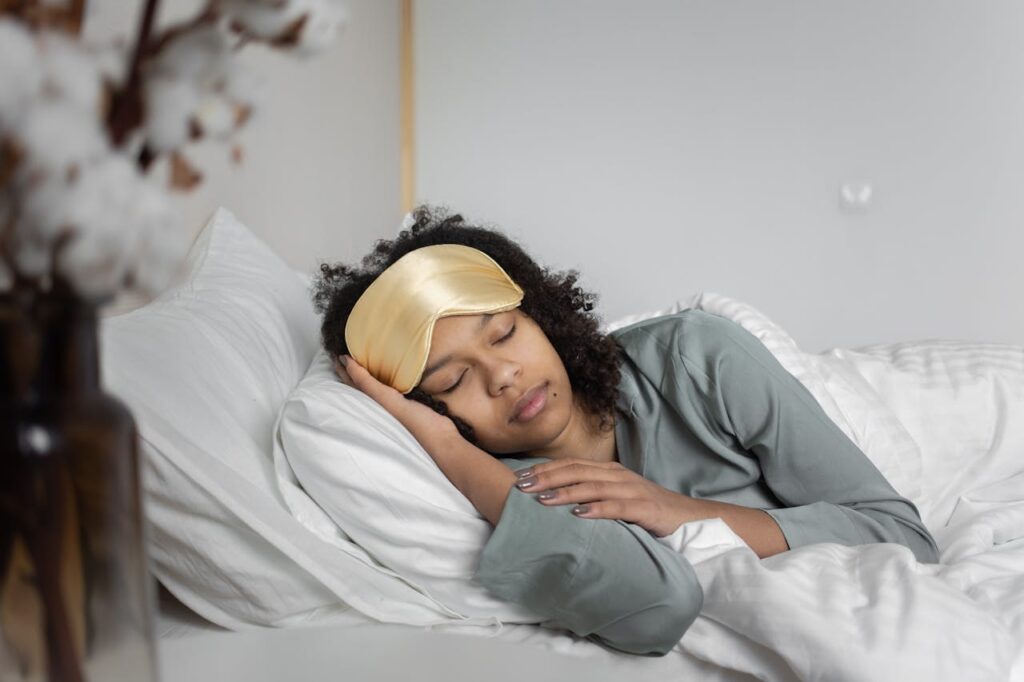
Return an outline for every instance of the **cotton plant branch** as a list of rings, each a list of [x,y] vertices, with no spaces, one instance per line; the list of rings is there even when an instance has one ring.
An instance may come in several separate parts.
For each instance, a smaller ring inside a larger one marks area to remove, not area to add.
[[[202,138],[229,139],[250,120],[260,91],[255,78],[240,67],[235,53],[255,41],[305,56],[325,48],[348,21],[339,0],[212,0],[189,20],[163,28],[156,26],[160,0],[145,0],[129,55],[114,46],[89,45],[80,36],[86,9],[85,0],[0,0],[0,292],[17,291],[19,300],[49,293],[102,303],[125,287],[155,294],[168,282],[184,252],[184,236],[177,227],[167,188],[149,173],[161,156],[169,159],[171,188],[186,190],[197,185],[202,177],[183,155],[183,147]],[[0,511],[18,520],[0,529],[0,634],[15,654],[24,674],[36,674],[47,668],[54,677],[71,682],[85,679],[80,663],[88,641],[87,549],[80,533],[79,506],[65,470],[20,490],[22,497]],[[41,491],[58,495],[48,499],[31,497]],[[230,152],[237,161],[242,155],[236,144]]]
[[[123,144],[128,133],[140,125],[144,117],[141,86],[142,80],[141,74],[142,62],[146,58],[159,5],[159,0],[146,0],[140,26],[132,52],[131,61],[123,88],[114,94],[107,122],[107,128],[112,143],[115,147]]]
[[[348,24],[347,11],[339,0],[210,0],[190,19],[165,27],[157,26],[160,0],[145,0],[129,53],[114,46],[87,45],[80,35],[85,8],[84,0],[56,4],[51,0],[0,0],[0,291],[16,286],[47,290],[57,278],[68,280],[80,296],[102,302],[125,287],[155,294],[168,282],[184,252],[184,236],[175,228],[168,190],[189,191],[202,182],[202,174],[184,154],[189,145],[205,138],[229,143],[231,159],[240,163],[243,151],[234,136],[248,123],[264,98],[262,78],[244,68],[237,54],[245,45],[260,43],[301,56],[318,53]],[[153,171],[160,159],[166,159],[167,176],[161,182]]]

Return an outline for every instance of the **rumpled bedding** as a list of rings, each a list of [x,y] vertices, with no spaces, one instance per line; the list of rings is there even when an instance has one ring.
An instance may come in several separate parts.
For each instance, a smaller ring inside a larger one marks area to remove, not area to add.
[[[914,502],[941,549],[940,564],[918,564],[909,548],[887,542],[849,547],[830,543],[803,547],[761,560],[719,518],[686,524],[681,551],[695,566],[706,596],[701,615],[677,646],[678,652],[761,680],[1024,680],[1024,346],[943,341],[909,342],[804,354],[782,330],[757,318],[746,306],[713,294],[700,294],[694,306],[736,321],[758,336],[811,391],[847,434],[873,439],[865,450],[901,493]],[[904,461],[880,461],[895,451]],[[861,419],[870,411],[872,423]]]
[[[426,626],[434,630],[489,637],[601,661],[609,672],[636,681],[698,679],[719,682],[746,680],[909,681],[1024,680],[1024,346],[931,340],[805,353],[791,336],[751,306],[717,294],[701,292],[688,305],[733,320],[758,337],[788,371],[806,386],[834,422],[859,445],[899,492],[914,502],[941,549],[940,564],[918,564],[909,548],[891,542],[849,546],[827,543],[803,547],[761,560],[718,518],[684,524],[672,541],[694,566],[704,590],[703,611],[675,648],[665,657],[638,657],[611,650],[582,637],[528,623],[504,623],[497,633],[473,619],[452,619]],[[374,627],[374,619],[349,610],[359,627]],[[377,597],[380,606],[394,607],[393,601]],[[667,314],[688,307],[679,301]],[[423,624],[404,614],[402,622]]]

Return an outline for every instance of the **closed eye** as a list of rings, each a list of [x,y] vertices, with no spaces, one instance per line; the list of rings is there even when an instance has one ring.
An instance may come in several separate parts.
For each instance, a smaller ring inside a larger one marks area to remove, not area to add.
[[[464,371],[460,376],[458,381],[449,388],[439,393],[442,395],[449,394],[453,392],[462,382],[463,377],[466,375]],[[496,345],[503,343],[513,336],[518,326],[514,324],[508,333],[503,337],[495,342]]]

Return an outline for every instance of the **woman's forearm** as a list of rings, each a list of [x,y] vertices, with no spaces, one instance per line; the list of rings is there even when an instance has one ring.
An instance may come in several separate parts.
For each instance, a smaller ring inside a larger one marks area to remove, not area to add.
[[[761,559],[789,550],[789,546],[780,528],[772,516],[763,510],[710,500],[693,498],[681,495],[678,507],[678,517],[681,523],[710,518],[721,518]]]
[[[481,514],[494,526],[498,525],[506,500],[517,478],[512,470],[490,454],[467,441],[458,434],[418,439],[453,485],[461,491]]]
[[[420,442],[452,483],[493,526],[497,526],[508,496],[517,479],[515,473],[493,456],[456,434],[445,434],[437,437],[417,437]],[[761,559],[786,551],[790,548],[781,530],[773,518],[763,510],[679,495],[676,512],[679,524],[707,518],[721,518]]]

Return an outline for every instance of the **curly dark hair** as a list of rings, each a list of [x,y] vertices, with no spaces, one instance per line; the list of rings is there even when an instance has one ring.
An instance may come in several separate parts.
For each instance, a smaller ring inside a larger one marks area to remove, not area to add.
[[[322,316],[321,335],[324,349],[333,357],[348,353],[344,332],[348,318],[359,297],[385,269],[409,252],[425,246],[448,243],[466,245],[482,251],[495,260],[525,292],[519,308],[537,323],[559,355],[566,369],[572,387],[584,410],[596,420],[599,432],[614,428],[614,409],[620,378],[619,344],[614,338],[599,331],[599,319],[592,311],[599,296],[577,287],[578,271],[552,272],[539,266],[518,244],[497,229],[467,224],[460,214],[452,214],[445,208],[423,205],[413,211],[414,224],[392,240],[378,240],[371,252],[362,259],[361,267],[322,263],[313,284],[314,307]],[[448,411],[446,403],[428,395],[417,386],[406,396],[427,405],[453,421],[462,437],[478,446],[472,427]]]

